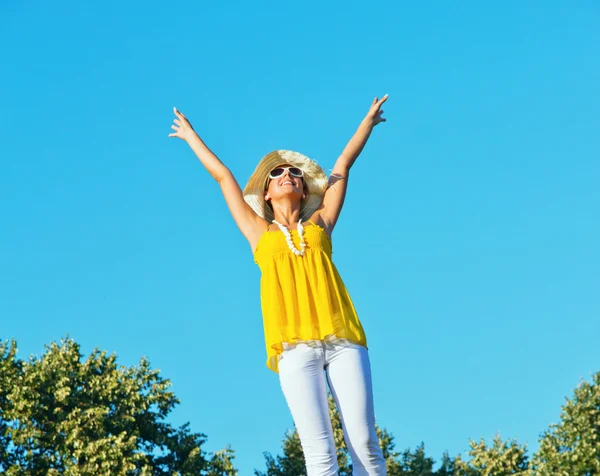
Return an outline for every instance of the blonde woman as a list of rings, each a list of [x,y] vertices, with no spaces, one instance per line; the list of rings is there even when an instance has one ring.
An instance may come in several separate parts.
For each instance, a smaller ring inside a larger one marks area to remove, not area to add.
[[[297,152],[285,150],[271,151],[259,161],[243,192],[231,172],[203,142],[184,114],[174,108],[175,118],[170,136],[185,140],[214,179],[218,182],[235,222],[249,243],[261,272],[261,299],[267,356],[267,367],[279,374],[280,383],[300,438],[306,462],[308,476],[337,475],[338,468],[332,427],[328,410],[327,385],[336,401],[342,421],[345,440],[351,455],[354,475],[386,475],[385,462],[376,436],[370,365],[365,333],[346,288],[331,259],[332,249],[331,237],[344,202],[350,169],[365,145],[374,127],[385,120],[381,106],[388,98],[374,99],[365,117],[337,160],[329,179],[316,162]]]

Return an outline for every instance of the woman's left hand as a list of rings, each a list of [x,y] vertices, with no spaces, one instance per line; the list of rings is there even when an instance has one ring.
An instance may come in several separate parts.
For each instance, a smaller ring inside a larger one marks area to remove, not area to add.
[[[386,94],[379,100],[376,96],[374,99],[365,119],[371,123],[373,127],[382,122],[386,122],[386,119],[382,115],[384,111],[381,108],[382,104],[388,99],[388,95]]]

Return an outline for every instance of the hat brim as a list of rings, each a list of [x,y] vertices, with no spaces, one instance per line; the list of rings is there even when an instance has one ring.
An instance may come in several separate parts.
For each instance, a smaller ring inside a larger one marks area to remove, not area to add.
[[[245,202],[260,216],[271,223],[275,217],[271,208],[267,206],[264,197],[265,187],[269,174],[277,165],[288,164],[295,166],[303,170],[304,174],[304,179],[308,193],[306,197],[301,203],[300,218],[304,221],[308,220],[321,205],[328,183],[328,178],[323,170],[315,161],[300,153],[288,150],[275,150],[265,155],[259,162],[255,170],[249,179],[243,191]]]

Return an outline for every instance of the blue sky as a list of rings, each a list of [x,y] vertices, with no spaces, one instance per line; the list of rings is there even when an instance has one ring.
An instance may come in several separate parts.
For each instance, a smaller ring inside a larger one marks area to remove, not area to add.
[[[388,122],[379,126],[352,171],[347,202],[334,235],[334,260],[352,296],[369,338],[378,423],[395,434],[398,450],[425,442],[427,454],[439,460],[445,449],[453,455],[468,449],[468,438],[514,437],[535,451],[539,434],[559,418],[560,406],[579,381],[600,370],[600,227],[598,223],[600,164],[600,35],[598,2],[511,1],[493,6],[479,2],[402,4],[398,2],[180,2],[176,4],[108,1],[97,4],[34,1],[3,3],[0,8],[2,55],[0,135],[0,265],[0,339],[17,338],[22,359],[68,334],[88,352],[97,347],[117,354],[122,365],[135,365],[143,355],[170,380],[181,402],[171,419],[208,435],[208,451],[232,444],[241,476],[264,467],[263,451],[279,452],[282,435],[293,425],[275,375],[266,368],[259,298],[259,271],[215,184],[183,142],[169,137],[173,106],[177,106],[243,185],[263,154],[278,147],[304,152],[329,170],[376,95],[390,94],[384,108]]]

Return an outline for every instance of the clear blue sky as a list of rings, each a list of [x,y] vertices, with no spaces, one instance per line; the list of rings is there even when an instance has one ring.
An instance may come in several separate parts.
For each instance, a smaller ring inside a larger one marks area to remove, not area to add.
[[[264,466],[263,451],[279,452],[282,435],[292,424],[275,374],[266,368],[259,298],[259,272],[214,183],[182,141],[168,138],[174,105],[186,114],[201,135],[244,185],[262,154],[276,148],[295,149],[317,159],[328,171],[376,95],[390,94],[384,108],[389,122],[378,127],[352,172],[348,199],[334,235],[334,259],[354,300],[370,341],[378,423],[394,433],[399,450],[425,442],[427,453],[438,460],[446,449],[453,455],[468,449],[468,438],[514,437],[536,450],[538,434],[559,418],[560,406],[578,383],[600,369],[600,227],[597,216],[600,205],[600,8],[597,2],[510,1],[499,4],[430,2],[404,6],[397,2],[116,2],[34,1],[1,3],[0,16],[2,54],[0,136],[0,338],[17,338],[22,359],[69,333],[89,353],[95,346],[117,354],[122,365],[134,365],[144,354],[170,380],[181,401],[171,420],[207,434],[210,452],[231,444],[242,476]]]

